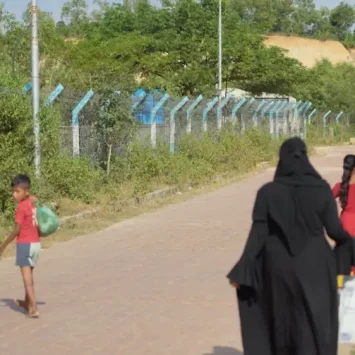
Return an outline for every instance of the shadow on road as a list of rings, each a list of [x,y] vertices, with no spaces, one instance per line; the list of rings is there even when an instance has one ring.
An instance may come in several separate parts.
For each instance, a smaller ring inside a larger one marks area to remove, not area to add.
[[[234,348],[229,347],[217,346],[213,348],[213,352],[209,354],[202,354],[205,355],[243,355],[243,352]]]
[[[14,299],[10,299],[4,298],[6,299],[1,299],[0,301],[3,305],[1,306],[6,306],[15,312],[22,313],[22,314],[26,314],[26,312],[23,308],[18,306],[15,301]],[[37,302],[37,305],[44,305],[47,303],[43,302]]]

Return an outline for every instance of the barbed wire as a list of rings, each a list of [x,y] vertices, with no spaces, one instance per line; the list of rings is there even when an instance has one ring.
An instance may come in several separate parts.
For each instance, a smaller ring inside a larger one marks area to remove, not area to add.
[[[106,113],[103,111],[108,103],[114,101],[117,119],[131,117],[137,126],[136,139],[143,144],[149,144],[154,145],[154,141],[170,145],[170,151],[178,151],[183,138],[190,135],[201,139],[205,133],[212,135],[219,132],[224,127],[232,130],[237,134],[241,135],[252,128],[264,134],[269,134],[274,137],[300,136],[306,138],[308,134],[321,134],[324,138],[348,134],[354,128],[355,118],[354,113],[334,113],[330,111],[324,112],[313,109],[306,103],[291,101],[287,98],[224,97],[211,99],[205,98],[192,98],[186,99],[170,97],[160,107],[156,107],[158,103],[165,98],[165,93],[155,90],[140,97],[141,93],[118,92],[111,90],[94,94],[83,107],[78,114],[78,138],[75,138],[73,126],[73,111],[88,93],[66,88],[58,97],[53,104],[53,108],[59,111],[61,116],[61,138],[63,154],[73,155],[75,139],[78,140],[79,156],[87,157],[95,164],[100,162],[105,154],[106,146],[104,134],[97,131],[97,124]],[[113,151],[118,154],[125,153],[129,131],[126,138],[123,131],[114,144]],[[5,95],[20,91],[1,89],[0,94]],[[51,93],[42,91],[42,102]]]
[[[181,141],[188,133],[201,138],[204,133],[213,133],[219,131],[219,119],[222,127],[233,121],[234,129],[237,134],[242,134],[247,130],[253,128],[258,130],[264,134],[269,134],[276,137],[281,136],[291,136],[296,135],[305,137],[307,133],[307,123],[317,130],[321,129],[325,137],[330,135],[332,126],[339,124],[344,127],[349,126],[354,118],[352,114],[342,114],[340,121],[338,114],[330,113],[327,117],[325,112],[318,111],[310,118],[310,106],[305,113],[301,106],[297,106],[297,102],[291,102],[286,98],[257,99],[247,98],[231,98],[219,111],[218,106],[221,101],[217,101],[208,109],[212,100],[203,98],[188,115],[188,110],[197,98],[189,99],[181,109],[174,112],[181,100],[176,98],[169,98],[163,106],[156,112],[155,121],[156,131],[155,136],[156,141],[169,144],[174,140],[174,151],[178,150]],[[131,113],[139,124],[137,135],[139,141],[143,143],[150,142],[152,132],[152,109],[163,96],[163,93],[153,92],[152,96],[136,105],[133,112],[132,108],[135,102],[135,97],[127,93],[120,93],[120,109]],[[102,101],[101,95],[97,95],[82,111],[79,118],[80,132],[80,155],[93,157],[100,143],[94,140],[100,139],[95,135],[93,124],[97,119]],[[63,117],[63,133],[66,137],[65,144],[69,151],[72,140],[69,136],[72,134],[70,112],[85,94],[68,90],[66,94],[59,99],[57,105],[61,106],[61,110]],[[171,131],[172,118],[174,123],[174,132],[172,138]],[[236,111],[235,108],[243,99],[244,101]]]

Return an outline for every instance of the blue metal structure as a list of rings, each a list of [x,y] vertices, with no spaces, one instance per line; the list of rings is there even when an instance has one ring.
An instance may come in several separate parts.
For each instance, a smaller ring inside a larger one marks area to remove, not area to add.
[[[314,115],[316,114],[317,110],[318,109],[313,109],[312,111],[308,116],[308,124],[310,124]]]
[[[51,106],[53,103],[57,98],[63,91],[64,90],[64,86],[61,84],[59,84],[48,97],[45,103],[45,106]]]
[[[191,133],[192,127],[192,123],[191,114],[194,109],[198,106],[203,99],[203,96],[201,95],[199,95],[194,101],[187,109],[186,113],[187,119],[187,133]]]
[[[30,82],[26,84],[25,84],[23,88],[22,89],[22,94],[26,94],[32,90],[32,86],[33,87],[31,82]]]
[[[135,116],[140,123],[147,125],[151,125],[153,120],[153,116],[152,116],[155,105],[159,102],[160,98],[164,96],[163,92],[159,90],[149,91],[140,88],[136,91],[132,97],[133,104],[132,107],[134,106]],[[154,115],[156,125],[157,124],[165,124],[165,120],[164,109],[160,108]],[[137,109],[142,102],[143,106],[141,110]]]
[[[231,118],[233,122],[236,118],[237,113],[238,111],[247,100],[245,97],[242,97],[236,104],[233,108],[232,111]]]
[[[255,112],[253,116],[253,120],[255,127],[257,124],[257,116],[260,111],[266,103],[266,102],[264,99],[262,100],[261,101],[257,107]]]
[[[207,120],[208,114],[213,108],[217,103],[219,99],[220,98],[216,97],[210,101],[207,105],[203,112],[203,118],[202,116],[203,124],[203,131],[206,132],[207,130]]]
[[[335,119],[336,123],[339,123],[339,120],[343,114],[343,111],[341,111],[336,117]]]
[[[171,110],[170,115],[170,152],[172,155],[175,151],[175,117],[177,112],[184,107],[189,100],[189,98],[187,97],[185,97]]]
[[[167,101],[169,99],[169,95],[167,94],[165,94],[153,107],[151,111],[151,143],[154,150],[156,147],[156,127],[157,123],[156,120],[158,112],[161,112],[164,105]]]
[[[217,126],[218,130],[220,130],[222,126],[222,119],[223,109],[227,104],[234,94],[230,93],[223,99],[221,100],[220,101],[217,107]]]
[[[93,96],[94,94],[93,90],[90,89],[88,92],[78,104],[74,109],[72,112],[72,118],[73,140],[73,156],[78,156],[80,153],[79,131],[79,122],[78,118],[81,111]]]

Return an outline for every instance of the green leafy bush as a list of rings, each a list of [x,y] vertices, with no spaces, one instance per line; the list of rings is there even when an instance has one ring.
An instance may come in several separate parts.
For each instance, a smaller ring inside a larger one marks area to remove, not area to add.
[[[11,195],[10,184],[12,177],[20,172],[32,175],[33,169],[32,164],[33,142],[31,130],[31,108],[29,100],[17,94],[9,94],[5,95],[0,95],[0,149],[1,153],[0,172],[0,208],[3,213],[11,206]]]
[[[79,159],[64,156],[60,156],[55,159],[44,162],[42,184],[51,188],[53,196],[62,196],[74,199],[78,199],[88,203],[93,200],[102,183],[102,173],[99,169],[94,169],[89,161],[83,158]]]
[[[278,141],[273,140],[269,135],[265,135],[255,130],[247,131],[245,135],[240,136],[235,134],[232,130],[225,129],[218,134],[206,134],[202,138],[192,135],[183,136],[179,145],[179,151],[174,154],[169,153],[168,145],[162,141],[158,142],[156,150],[152,151],[151,147],[140,143],[132,144],[126,155],[115,159],[112,166],[112,178],[118,182],[131,181],[134,186],[134,195],[141,195],[150,189],[152,182],[158,182],[165,185],[195,186],[208,181],[220,174],[228,173],[244,173],[255,167],[259,162],[272,160],[277,150]]]
[[[11,94],[0,95],[0,147],[2,154],[0,165],[0,210],[6,214],[12,213],[14,206],[11,199],[10,183],[12,178],[19,173],[24,173],[30,175],[32,179],[34,192],[44,199],[51,200],[59,196],[63,196],[88,202],[93,199],[102,181],[101,176],[101,171],[95,170],[87,160],[80,158],[76,159],[62,155],[60,145],[60,128],[62,117],[56,109],[42,108],[40,114],[41,134],[40,138],[41,146],[41,177],[37,180],[34,174],[33,157],[34,148],[33,143],[33,126],[31,104],[30,98],[16,93]]]

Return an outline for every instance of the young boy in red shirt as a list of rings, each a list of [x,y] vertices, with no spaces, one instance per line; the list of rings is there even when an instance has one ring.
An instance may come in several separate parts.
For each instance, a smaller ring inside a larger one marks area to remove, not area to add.
[[[39,318],[39,313],[35,297],[33,275],[34,268],[38,260],[41,248],[39,232],[36,215],[36,209],[33,203],[37,200],[30,193],[31,181],[29,177],[25,175],[17,175],[12,181],[11,185],[13,198],[17,204],[15,219],[15,227],[13,231],[0,247],[0,256],[9,244],[17,237],[16,254],[16,265],[20,267],[25,289],[25,300],[16,300],[17,305],[27,310],[29,318]]]

